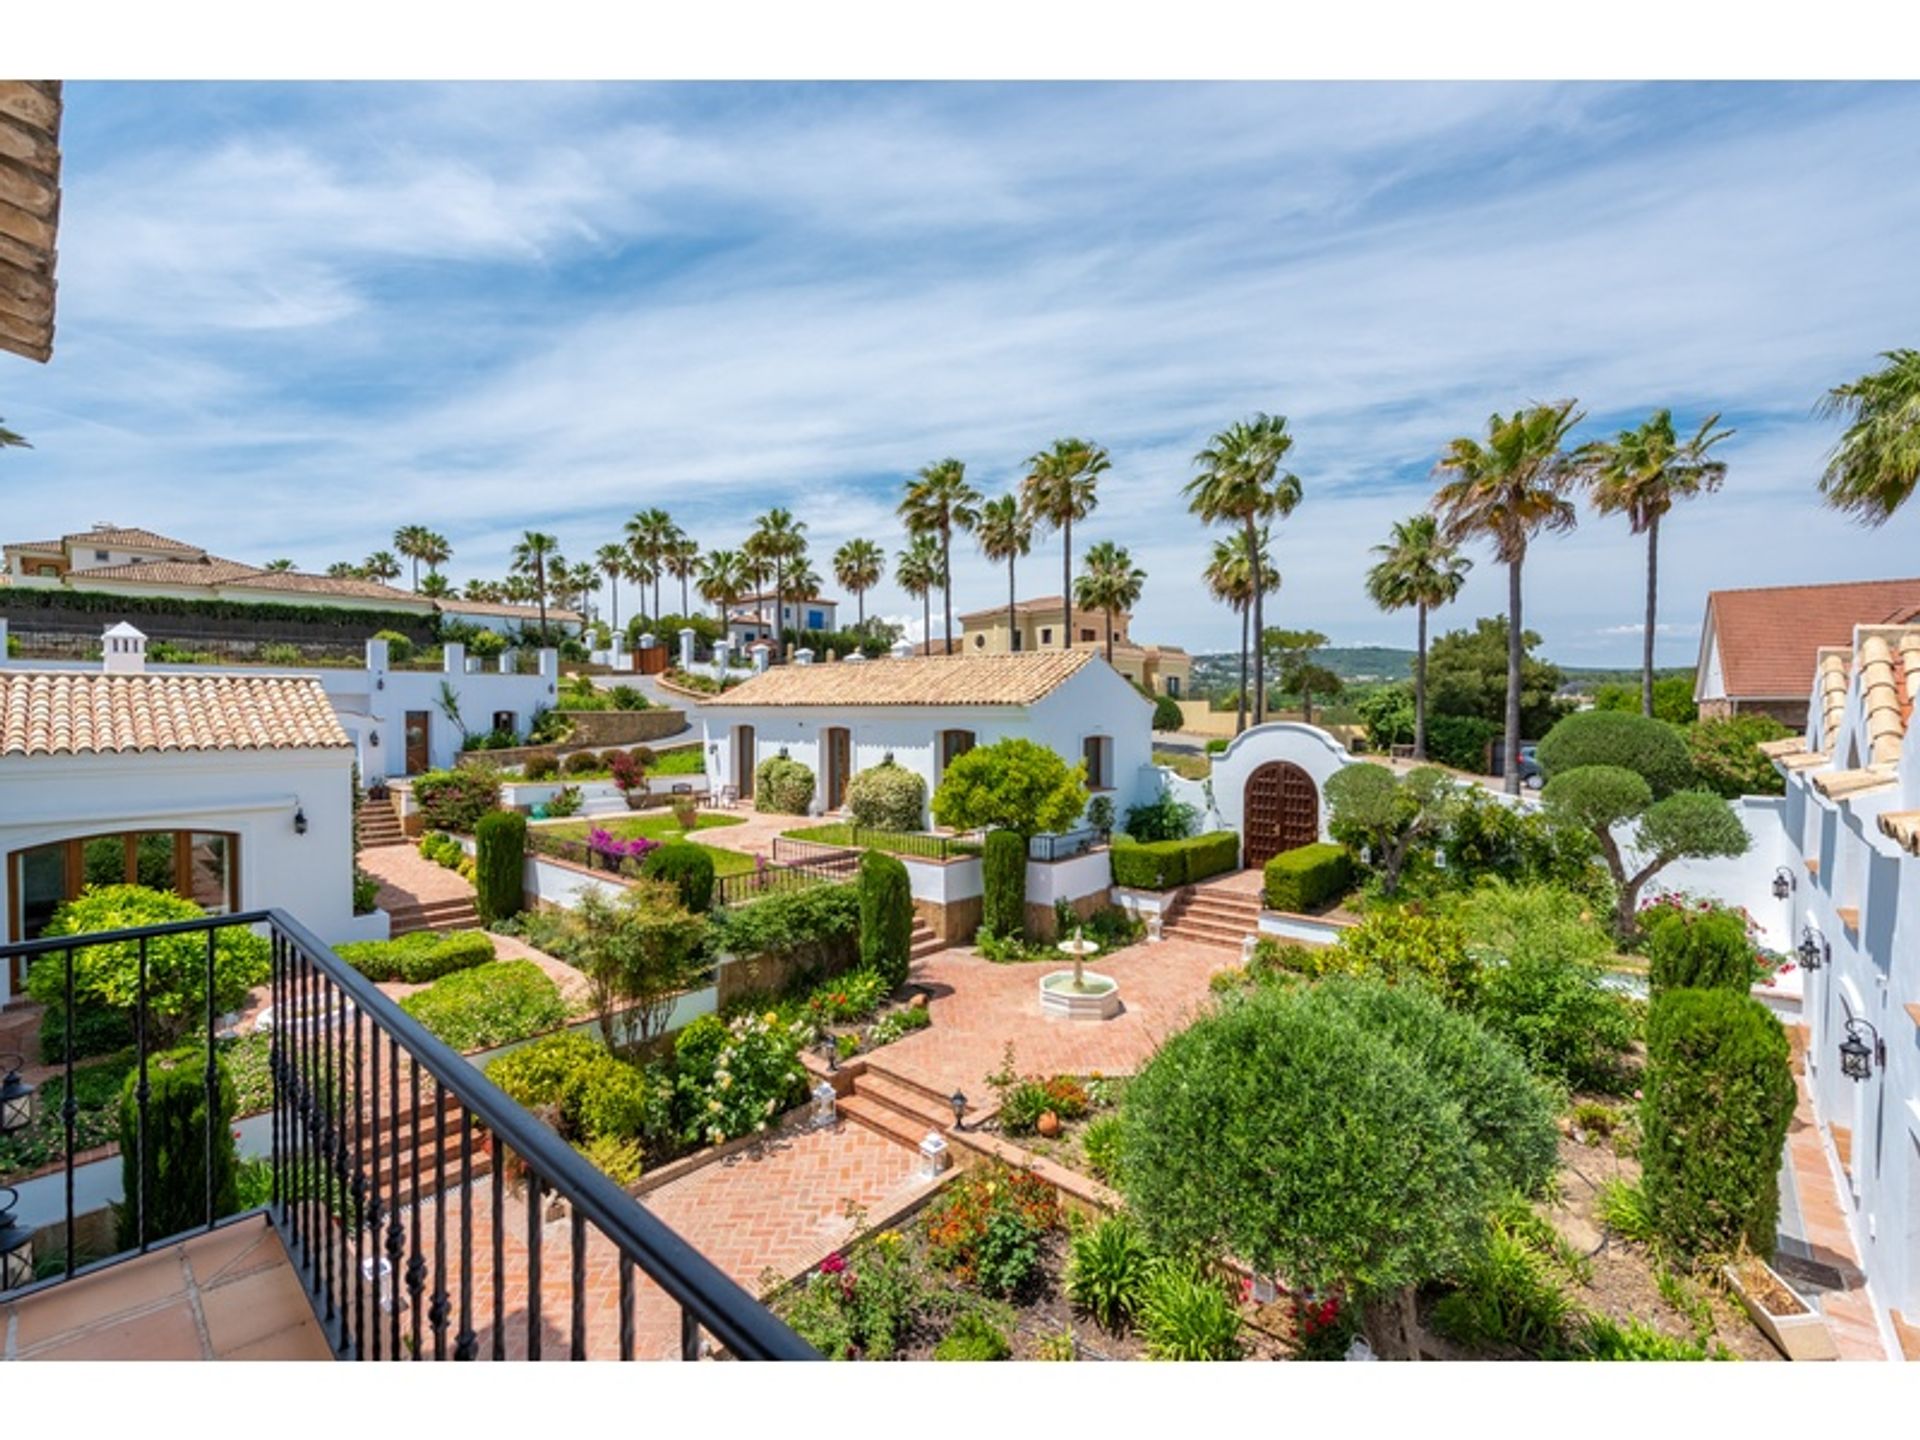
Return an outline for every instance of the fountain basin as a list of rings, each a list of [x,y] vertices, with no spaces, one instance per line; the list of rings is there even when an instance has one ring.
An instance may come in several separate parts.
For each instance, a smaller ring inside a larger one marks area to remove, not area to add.
[[[1101,1021],[1119,1014],[1121,1003],[1118,982],[1110,977],[1085,971],[1077,984],[1073,970],[1061,970],[1048,973],[1039,980],[1040,1007],[1043,1015],[1079,1021]]]

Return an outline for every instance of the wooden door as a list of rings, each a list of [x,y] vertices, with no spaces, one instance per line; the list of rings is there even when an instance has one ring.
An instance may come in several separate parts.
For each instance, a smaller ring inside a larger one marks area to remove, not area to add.
[[[405,717],[404,737],[405,749],[405,772],[410,775],[417,775],[431,769],[430,750],[430,711],[407,711]]]
[[[1316,784],[1302,768],[1289,762],[1275,761],[1259,766],[1246,781],[1243,811],[1243,865],[1256,869],[1278,853],[1315,842],[1319,839],[1318,800]]]
[[[751,800],[754,794],[755,734],[753,727],[744,725],[735,727],[734,738],[734,769],[737,793],[742,800]]]
[[[843,727],[833,727],[826,732],[826,810],[837,811],[844,807],[849,776],[851,758],[850,731]]]

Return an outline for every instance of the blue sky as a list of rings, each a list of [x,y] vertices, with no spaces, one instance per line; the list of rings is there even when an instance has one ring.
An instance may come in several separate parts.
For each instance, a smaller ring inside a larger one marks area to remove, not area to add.
[[[70,84],[66,122],[59,337],[52,365],[0,368],[0,413],[37,448],[0,457],[5,537],[35,538],[105,519],[155,528],[243,560],[359,558],[414,520],[451,537],[454,578],[499,574],[516,533],[537,525],[584,559],[637,508],[663,504],[704,545],[734,545],[768,505],[786,505],[808,524],[817,568],[852,534],[901,544],[892,511],[906,474],[951,453],[989,494],[1011,487],[1025,457],[1060,434],[1088,435],[1113,451],[1098,512],[1075,539],[1125,542],[1150,575],[1135,632],[1198,649],[1230,648],[1238,628],[1198,583],[1210,536],[1187,517],[1178,492],[1209,433],[1259,408],[1289,415],[1306,499],[1277,539],[1284,587],[1270,618],[1356,643],[1411,643],[1411,618],[1379,615],[1361,590],[1370,546],[1427,499],[1431,464],[1447,439],[1528,400],[1578,396],[1597,435],[1671,405],[1684,425],[1718,409],[1735,428],[1725,491],[1682,511],[1663,536],[1662,662],[1690,661],[1707,588],[1912,573],[1913,516],[1868,532],[1819,507],[1814,488],[1834,428],[1810,415],[1820,391],[1919,337],[1920,87],[1853,85],[191,85]],[[1620,524],[1585,514],[1575,534],[1542,541],[1529,568],[1528,621],[1567,664],[1629,663],[1637,656],[1643,551]],[[958,609],[1000,601],[1005,577],[962,546],[955,565]],[[1483,555],[1450,625],[1503,607],[1502,573]],[[1058,591],[1057,538],[1025,564],[1022,592]],[[869,608],[918,617],[887,585]]]

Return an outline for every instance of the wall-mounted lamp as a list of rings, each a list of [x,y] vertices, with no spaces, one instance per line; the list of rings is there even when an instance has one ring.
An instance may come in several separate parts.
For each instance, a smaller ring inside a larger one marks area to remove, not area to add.
[[[1867,1020],[1856,1018],[1847,1022],[1846,1035],[1839,1047],[1842,1073],[1856,1082],[1870,1079],[1875,1063],[1884,1068],[1886,1060],[1886,1047],[1876,1028]],[[1872,1035],[1871,1045],[1862,1037],[1862,1030]]]
[[[293,819],[293,827],[296,835],[304,836],[308,831],[309,823],[300,802],[296,799],[296,810]]]
[[[379,732],[377,730],[369,732],[369,743],[371,748],[379,748],[380,744]]]
[[[33,1249],[33,1228],[15,1220],[13,1212],[17,1199],[17,1190],[11,1186],[0,1186],[0,1291],[9,1291],[32,1283],[34,1276]]]
[[[376,677],[376,689],[384,691],[384,676]]]
[[[1782,866],[1776,869],[1772,883],[1772,893],[1776,899],[1786,900],[1797,887],[1797,879],[1788,867]]]
[[[1803,969],[1810,971],[1818,970],[1830,957],[1830,945],[1823,936],[1817,935],[1810,925],[1803,928],[1802,937],[1796,949]]]

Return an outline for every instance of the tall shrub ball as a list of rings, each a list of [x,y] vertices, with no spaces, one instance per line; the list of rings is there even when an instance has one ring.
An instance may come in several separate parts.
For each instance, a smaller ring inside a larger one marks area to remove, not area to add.
[[[798,761],[773,755],[760,762],[754,776],[756,808],[774,813],[805,814],[809,812],[815,790],[815,778],[811,769]]]
[[[190,1046],[149,1057],[145,1071],[149,1089],[144,1136],[140,1122],[139,1067],[128,1072],[121,1092],[119,1128],[123,1193],[128,1200],[116,1210],[119,1248],[126,1249],[205,1225],[210,1187],[215,1219],[238,1209],[236,1144],[232,1126],[236,1090],[223,1062],[215,1055],[214,1109],[208,1111],[207,1050]],[[144,1226],[132,1198],[144,1188]]]
[[[876,850],[868,850],[861,859],[858,879],[860,902],[860,950],[862,967],[881,977],[889,990],[897,989],[908,977],[914,913],[909,875],[902,861]]]
[[[476,827],[476,856],[474,878],[477,911],[483,924],[490,925],[518,914],[524,907],[524,868],[527,828],[526,816],[510,811],[498,811],[482,816]]]
[[[1663,906],[1650,927],[1648,947],[1650,989],[1655,996],[1669,989],[1723,989],[1746,995],[1758,976],[1754,945],[1748,936],[1745,922],[1739,915],[1718,909],[1690,910]]]
[[[998,938],[1025,934],[1027,842],[1019,835],[1009,830],[995,830],[986,837],[983,856],[983,901],[982,928]]]
[[[1595,710],[1575,713],[1560,720],[1539,743],[1537,759],[1548,780],[1586,766],[1609,765],[1632,771],[1646,780],[1656,800],[1695,784],[1694,767],[1681,731],[1665,722],[1630,713]]]
[[[1744,1245],[1763,1257],[1773,1254],[1778,1207],[1777,1180],[1782,1146],[1795,1102],[1788,1041],[1781,1024],[1759,1000],[1728,990],[1676,989],[1657,996],[1649,1010],[1641,1113],[1643,1188],[1660,1237],[1678,1252],[1689,1256],[1730,1251]]]
[[[412,785],[413,797],[420,805],[426,829],[472,833],[481,816],[500,807],[500,773],[489,765],[470,765],[451,770],[436,770],[417,777]]]
[[[927,785],[918,773],[890,762],[860,772],[849,780],[846,789],[846,805],[856,825],[867,828],[894,831],[917,831],[923,827],[927,800]]]
[[[715,867],[711,854],[701,846],[683,841],[671,841],[649,852],[642,864],[642,876],[668,881],[676,886],[683,906],[692,913],[703,914],[710,910],[715,882]]]

